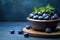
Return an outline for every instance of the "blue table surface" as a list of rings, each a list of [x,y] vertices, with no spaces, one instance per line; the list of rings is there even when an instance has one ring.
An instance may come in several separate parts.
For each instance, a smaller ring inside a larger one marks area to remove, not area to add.
[[[30,25],[29,24],[28,22],[0,22],[0,40],[60,40],[60,38],[38,38],[32,37],[26,38],[25,39],[23,35],[19,35],[17,31],[20,29],[23,29],[26,25]],[[14,29],[15,30],[15,34],[10,34],[10,29]]]

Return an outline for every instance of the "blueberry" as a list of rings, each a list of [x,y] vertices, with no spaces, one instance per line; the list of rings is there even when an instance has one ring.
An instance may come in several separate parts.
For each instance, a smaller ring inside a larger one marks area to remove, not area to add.
[[[38,12],[35,12],[34,15],[38,15]]]
[[[44,17],[48,15],[46,14],[45,12],[42,16]]]
[[[47,15],[45,13],[41,16],[45,17]]]
[[[38,15],[41,16],[44,14],[42,12],[38,12]]]
[[[32,18],[33,18],[34,14],[30,14],[29,17]]]
[[[50,16],[50,14],[45,13],[44,12],[43,17]]]
[[[29,33],[24,33],[24,37],[29,37]]]
[[[32,19],[38,19],[38,15],[36,15],[32,17],[34,18]]]
[[[20,30],[19,29],[18,34],[23,34],[23,32],[24,31]]]
[[[48,13],[48,10],[45,10],[46,13]]]
[[[45,20],[49,20],[49,16],[45,16],[44,18]]]
[[[30,26],[26,26],[27,29],[30,29]]]
[[[39,16],[38,18],[39,20],[43,20],[44,19],[43,16]]]
[[[57,19],[58,18],[57,14],[55,14],[50,18],[53,19]]]
[[[47,28],[46,27],[45,32],[50,33],[52,31],[51,28]]]
[[[15,34],[15,32],[12,28],[10,31],[11,34]]]

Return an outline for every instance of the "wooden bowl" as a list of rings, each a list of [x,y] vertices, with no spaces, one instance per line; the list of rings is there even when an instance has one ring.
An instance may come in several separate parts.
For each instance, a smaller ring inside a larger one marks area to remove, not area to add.
[[[53,20],[38,20],[32,19],[28,17],[27,19],[29,22],[32,29],[36,30],[43,31],[47,28],[51,28],[53,30],[56,28],[60,20],[60,18]]]

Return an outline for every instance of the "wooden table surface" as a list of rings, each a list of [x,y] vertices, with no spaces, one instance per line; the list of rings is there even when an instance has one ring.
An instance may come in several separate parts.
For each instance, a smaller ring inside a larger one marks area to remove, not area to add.
[[[26,38],[25,39],[23,35],[19,35],[17,31],[20,29],[23,29],[26,25],[30,25],[29,24],[28,22],[0,22],[0,40],[60,40],[60,38],[38,38],[32,37]],[[15,34],[10,34],[10,29],[12,29],[12,27],[15,31]],[[60,26],[60,25],[59,24],[59,26]]]

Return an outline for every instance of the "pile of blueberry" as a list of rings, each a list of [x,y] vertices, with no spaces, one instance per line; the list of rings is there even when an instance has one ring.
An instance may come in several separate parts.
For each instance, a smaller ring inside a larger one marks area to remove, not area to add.
[[[55,9],[54,9],[49,5],[47,5],[47,9],[45,8],[46,9],[41,8],[39,12],[35,7],[35,11],[29,15],[29,18],[33,19],[42,20],[51,20],[59,18],[58,17],[58,16],[55,11]],[[49,8],[48,9],[48,7],[49,7]]]
[[[28,16],[33,19],[44,20],[56,19],[58,18],[57,14],[56,14],[52,11],[51,15],[50,13],[49,15],[47,10],[47,12],[45,11],[41,11],[43,12],[35,12],[33,15],[32,13]]]

